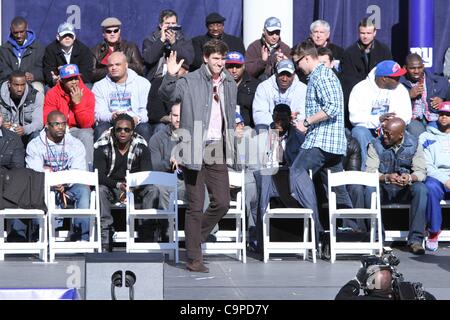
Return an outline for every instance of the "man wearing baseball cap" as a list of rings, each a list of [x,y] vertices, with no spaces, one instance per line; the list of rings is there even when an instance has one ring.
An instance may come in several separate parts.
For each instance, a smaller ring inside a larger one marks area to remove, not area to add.
[[[275,65],[282,60],[290,57],[290,47],[282,41],[280,35],[282,26],[280,20],[275,17],[270,17],[265,20],[263,31],[261,38],[252,42],[247,49],[246,56],[246,65],[248,73],[252,76],[261,80],[265,80],[275,73]]]
[[[267,129],[273,120],[272,117],[275,105],[280,104],[286,104],[291,108],[292,112],[296,112],[301,119],[305,118],[305,112],[306,85],[300,82],[296,76],[294,64],[290,59],[286,59],[279,62],[276,67],[276,73],[266,80],[261,83],[257,88],[253,104],[253,117],[255,124],[257,130],[263,129]]]
[[[388,118],[395,116],[401,118],[406,124],[410,123],[412,115],[411,104],[408,91],[401,85],[399,85],[399,79],[407,72],[399,64],[391,60],[384,60],[377,64],[368,75],[366,79],[358,83],[351,91],[348,105],[350,121],[353,126],[352,135],[359,142],[361,149],[362,170],[365,170],[365,164],[367,157],[367,147],[370,141],[377,136],[381,123]]]
[[[442,210],[440,205],[440,201],[450,196],[450,105],[450,101],[440,102],[437,109],[438,113],[437,128],[428,124],[427,131],[420,135],[419,142],[423,147],[427,166],[427,177],[425,184],[428,190],[428,203],[426,211],[428,238],[426,242],[426,250],[435,251],[438,249],[438,238],[441,231],[442,217]]]
[[[117,17],[108,17],[102,21],[101,26],[103,34],[103,41],[96,45],[92,50],[95,62],[92,77],[92,82],[96,82],[104,78],[108,72],[107,68],[109,56],[114,52],[120,51],[125,54],[128,65],[129,68],[135,71],[138,75],[142,76],[144,72],[144,63],[139,50],[135,43],[127,41],[121,37],[121,33],[122,23]]]
[[[82,142],[86,151],[86,162],[88,165],[93,163],[93,132],[95,101],[94,95],[87,87],[82,80],[80,70],[76,64],[65,64],[59,70],[59,79],[54,87],[48,91],[45,97],[43,113],[44,113],[44,119],[47,119],[48,114],[55,110],[62,112],[67,120],[70,134]]]
[[[199,68],[203,63],[203,45],[207,42],[213,39],[217,39],[221,40],[227,44],[230,51],[237,51],[245,54],[245,47],[241,38],[233,36],[224,32],[224,22],[226,18],[216,12],[214,12],[205,17],[205,24],[208,30],[206,34],[197,36],[192,39],[192,44],[194,48],[194,60],[190,67],[191,67],[190,71],[193,71]]]
[[[236,51],[231,51],[227,53],[226,58],[225,67],[234,79],[238,87],[237,101],[236,110],[244,120],[243,121],[245,126],[249,126],[254,128],[254,124],[252,110],[252,106],[257,86],[259,85],[260,81],[252,77],[246,72],[245,61],[243,54]]]
[[[59,77],[59,70],[63,65],[70,64],[76,64],[80,71],[84,83],[86,84],[91,82],[92,64],[92,54],[90,50],[87,46],[77,39],[76,35],[75,28],[71,23],[63,22],[58,27],[56,36],[56,40],[51,43],[45,48],[45,52],[43,60],[44,76],[46,85],[53,87],[58,83]]]

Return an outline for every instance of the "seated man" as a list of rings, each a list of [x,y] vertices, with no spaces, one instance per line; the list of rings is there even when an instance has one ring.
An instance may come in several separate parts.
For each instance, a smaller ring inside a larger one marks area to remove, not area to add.
[[[74,25],[68,22],[63,22],[58,27],[56,36],[56,40],[51,43],[45,48],[45,52],[43,60],[45,81],[48,86],[51,87],[55,86],[60,78],[59,70],[64,65],[69,64],[73,64],[77,65],[80,71],[80,75],[84,83],[90,88],[92,87],[91,83],[92,67],[92,54],[89,48],[79,40],[77,39]]]
[[[282,60],[290,58],[290,49],[288,45],[282,41],[280,36],[281,30],[281,21],[275,17],[268,17],[265,21],[261,37],[252,42],[248,47],[245,57],[247,70],[249,75],[262,81],[266,80],[274,74],[276,65]]]
[[[379,172],[380,189],[381,203],[388,203],[405,202],[411,204],[409,224],[408,244],[411,252],[419,255],[425,253],[422,243],[424,237],[425,223],[425,217],[427,202],[427,189],[423,182],[426,177],[426,163],[423,148],[414,136],[405,131],[406,123],[401,119],[396,117],[386,120],[383,124],[383,136],[375,139],[369,144],[366,167],[366,172]],[[366,203],[370,203],[370,198],[371,193],[367,189],[366,196]]]
[[[135,125],[134,120],[129,114],[121,113],[115,117],[112,127],[104,132],[94,145],[94,167],[98,169],[100,189],[100,196],[101,233],[102,251],[112,251],[113,219],[111,212],[111,206],[113,201],[118,200],[122,202],[125,200],[126,184],[126,171],[129,169],[130,173],[142,171],[149,171],[151,167],[150,159],[150,155],[146,140],[135,131]],[[136,191],[143,202],[143,208],[149,208],[153,207],[154,197],[154,193],[149,193],[149,186]]]
[[[296,158],[304,139],[304,134],[300,133],[291,123],[292,119],[290,107],[284,104],[278,104],[274,109],[273,122],[270,127],[275,130],[269,132],[265,152],[267,156],[264,160],[262,169],[254,172],[255,179],[259,197],[258,209],[252,208],[252,214],[257,214],[253,218],[256,222],[256,231],[257,235],[256,239],[250,238],[249,241],[253,242],[252,246],[256,245],[258,249],[262,249],[262,226],[264,213],[268,203],[272,197],[280,197],[282,203],[287,207],[300,207],[311,208],[314,212],[313,216],[316,224],[316,234],[323,229],[318,219],[318,212],[315,193],[313,184],[306,171],[302,169],[295,169],[291,174],[292,180],[288,171],[293,170],[291,166]]]
[[[244,120],[244,125],[254,128],[252,106],[257,87],[259,85],[260,81],[250,76],[246,71],[244,56],[240,52],[234,51],[229,51],[226,56],[225,67],[234,79],[238,88],[236,110]]]
[[[18,135],[3,127],[3,114],[4,113],[0,112],[0,149],[2,152],[0,159],[0,168],[10,169],[17,168],[24,168],[25,153],[23,144],[20,139]]]
[[[128,63],[125,54],[121,52],[113,52],[108,59],[108,73],[106,77],[95,83],[92,90],[95,96],[95,116],[97,123],[95,127],[94,138],[95,142],[100,137],[103,132],[111,127],[114,120],[119,114],[124,113],[129,114],[133,119],[136,126],[136,132],[140,134],[148,142],[150,138],[150,129],[148,123],[147,108],[146,110],[148,96],[151,86],[148,80],[140,76],[134,71],[128,67]]]
[[[438,117],[437,110],[438,105],[445,99],[449,86],[447,79],[433,74],[426,70],[421,56],[413,52],[406,57],[406,63],[404,67],[407,72],[404,76],[400,78],[400,83],[408,90],[412,106],[412,112],[413,116],[411,122],[408,126],[408,131],[416,137],[426,131],[426,126],[430,125],[437,128],[436,121]]]
[[[62,65],[59,71],[59,79],[54,87],[47,92],[44,103],[44,119],[52,110],[58,110],[63,113],[68,121],[69,131],[71,135],[78,139],[83,143],[86,153],[86,162],[90,170],[92,169],[93,157],[93,132],[95,100],[93,93],[87,87],[84,83],[77,65],[73,64]]]
[[[427,180],[424,182],[428,190],[428,200],[426,212],[428,231],[428,238],[426,242],[426,250],[435,251],[438,249],[438,238],[441,230],[442,218],[442,210],[439,202],[445,197],[450,199],[450,101],[440,103],[438,109],[437,129],[433,126],[428,126],[427,131],[419,136],[419,144],[423,147],[427,166]]]
[[[26,74],[21,71],[13,71],[9,76],[8,81],[3,82],[0,88],[0,111],[3,115],[3,127],[14,132],[22,138],[22,141],[25,145],[34,138],[38,136],[43,126],[43,118],[42,116],[44,100],[44,95],[27,83]]]
[[[282,60],[277,64],[276,73],[266,80],[260,83],[257,87],[252,107],[253,111],[253,119],[257,130],[262,129],[267,129],[273,120],[272,117],[273,110],[276,104],[283,104],[288,105],[293,112],[297,112],[300,119],[305,119],[305,109],[306,85],[300,82],[295,75],[295,67],[291,60]]]
[[[66,132],[67,119],[62,112],[55,110],[48,114],[45,130],[41,131],[40,136],[32,140],[28,145],[26,151],[26,166],[38,172],[52,171],[51,172],[66,170],[87,170],[87,165],[85,159],[85,150],[83,144],[77,139]],[[90,207],[90,186],[81,184],[74,184],[72,185],[62,185],[55,187],[57,202],[63,209],[67,206],[66,199],[73,200],[76,209],[86,209]],[[78,241],[76,240],[88,241],[89,237],[89,218],[73,218],[74,225],[73,234],[70,235],[71,241]]]
[[[121,34],[122,28],[122,24],[120,20],[114,17],[108,17],[102,21],[101,26],[103,34],[103,40],[91,49],[93,56],[93,66],[91,79],[92,83],[102,80],[108,74],[108,60],[111,54],[115,52],[122,52],[125,56],[127,64],[134,72],[141,76],[144,74],[144,66],[141,54],[136,44],[123,38]]]
[[[386,60],[379,63],[369,74],[366,79],[355,85],[351,92],[349,100],[349,106],[350,122],[353,124],[352,135],[359,143],[361,148],[362,171],[364,171],[367,157],[367,146],[372,139],[377,136],[377,131],[380,127],[380,115],[400,117],[407,124],[410,122],[412,113],[410,100],[407,90],[399,84],[399,78],[407,72],[392,60]]]
[[[22,16],[17,16],[11,21],[9,38],[5,42],[0,48],[0,82],[6,80],[13,71],[21,71],[25,73],[26,79],[35,89],[44,94],[43,57],[45,48],[37,41],[36,34],[32,30],[28,29],[28,22]]]

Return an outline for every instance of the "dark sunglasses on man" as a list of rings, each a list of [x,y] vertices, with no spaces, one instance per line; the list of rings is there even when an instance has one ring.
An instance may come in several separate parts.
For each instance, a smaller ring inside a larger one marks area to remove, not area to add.
[[[117,29],[107,29],[103,31],[108,34],[117,33],[120,31],[120,28],[115,28]]]
[[[133,129],[126,127],[122,128],[124,127],[116,127],[115,130],[115,132],[119,133],[123,131],[127,133],[129,133],[133,131]]]

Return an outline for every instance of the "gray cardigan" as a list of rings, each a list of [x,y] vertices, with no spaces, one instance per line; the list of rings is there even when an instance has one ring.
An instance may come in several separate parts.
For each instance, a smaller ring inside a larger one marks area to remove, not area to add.
[[[181,101],[180,138],[181,142],[178,147],[183,149],[181,164],[189,169],[199,171],[202,165],[205,148],[205,141],[210,119],[213,95],[212,96],[213,88],[211,75],[206,64],[202,64],[201,68],[178,79],[174,76],[167,73],[164,77],[161,85],[159,89],[159,93],[163,101],[170,102]],[[223,91],[220,95],[221,99],[222,111],[225,123],[224,126],[227,129],[225,133],[226,149],[226,158],[228,163],[234,159],[234,149],[233,144],[235,120],[235,112],[237,100],[237,87],[235,81],[225,69],[221,75],[223,82]]]

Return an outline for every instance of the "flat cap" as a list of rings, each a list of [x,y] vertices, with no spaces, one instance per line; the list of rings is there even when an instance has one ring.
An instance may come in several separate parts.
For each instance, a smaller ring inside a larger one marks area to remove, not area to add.
[[[121,21],[117,18],[113,17],[109,17],[105,19],[104,19],[101,24],[101,27],[105,28],[117,26],[121,26]]]
[[[206,17],[205,22],[207,25],[213,23],[223,23],[226,19],[226,18],[222,16],[218,13],[216,12],[212,12],[214,13],[211,13]]]

